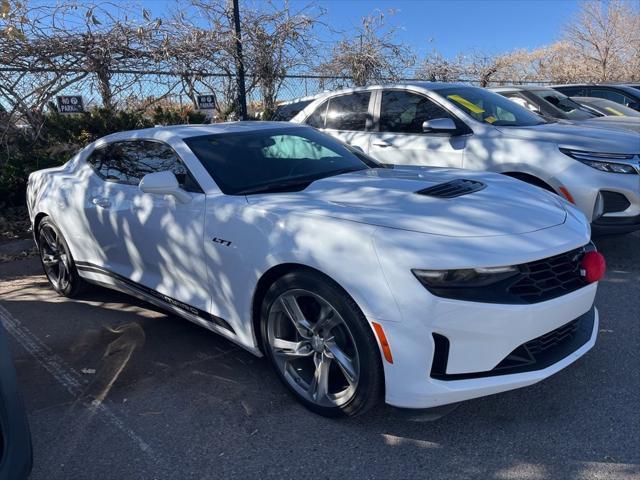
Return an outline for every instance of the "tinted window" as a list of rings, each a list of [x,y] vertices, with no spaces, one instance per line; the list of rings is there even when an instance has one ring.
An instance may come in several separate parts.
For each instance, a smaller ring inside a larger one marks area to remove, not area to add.
[[[320,128],[320,129],[324,128],[326,115],[326,111],[328,106],[329,101],[328,100],[324,102],[307,118],[306,123],[310,126],[316,128]]]
[[[382,96],[380,118],[380,130],[386,132],[419,133],[423,132],[422,125],[424,121],[431,120],[437,118],[451,118],[451,115],[442,108],[424,96],[412,93],[400,91],[383,91]]]
[[[633,101],[631,99],[620,93],[611,90],[599,89],[593,88],[591,91],[591,95],[595,97],[607,99],[612,101],[618,103],[625,105],[629,105]]]
[[[99,175],[105,180],[131,185],[138,185],[143,176],[149,173],[164,171],[169,171],[173,172],[182,188],[188,191],[200,191],[199,187],[173,149],[163,143],[148,141],[127,141],[123,142],[117,142],[95,150],[87,161]]]
[[[210,135],[191,138],[184,140],[214,179],[222,191],[227,194],[237,194],[255,187],[275,182],[287,182],[306,179],[312,180],[350,171],[369,168],[367,164],[340,142],[318,131],[308,128],[273,129],[229,134]]]
[[[272,120],[277,121],[289,121],[301,111],[308,105],[313,101],[311,100],[304,100],[306,101],[301,101],[287,104],[279,106],[276,110],[272,119]]]
[[[563,93],[568,96],[572,96],[583,95],[584,93],[584,88],[580,87],[569,87],[559,86],[557,87],[553,87],[554,89],[559,91]]]
[[[357,131],[364,131],[366,127],[366,122],[368,115],[368,106],[371,92],[358,92],[352,94],[335,97],[330,99],[326,117],[325,128],[331,129]]]

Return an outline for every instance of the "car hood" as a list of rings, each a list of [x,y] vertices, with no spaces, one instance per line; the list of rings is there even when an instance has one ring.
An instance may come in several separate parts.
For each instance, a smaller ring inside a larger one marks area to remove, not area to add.
[[[640,117],[612,116],[606,116],[604,117],[599,117],[587,120],[584,121],[584,125],[605,128],[620,128],[633,131],[640,133]],[[637,136],[639,144],[640,144],[640,137]]]
[[[274,193],[247,196],[248,203],[275,213],[295,213],[325,216],[377,226],[447,236],[468,237],[522,234],[562,224],[565,220],[567,213],[560,198],[539,188],[501,175],[463,170],[403,166],[390,169],[383,168],[359,171],[315,181],[301,192]],[[452,198],[444,198],[417,193],[424,189],[456,179],[466,179],[484,183],[486,187],[481,190]]]
[[[640,151],[640,136],[636,133],[629,131],[615,129],[604,129],[596,126],[578,125],[566,123],[551,123],[526,127],[510,127],[502,126],[496,127],[501,133],[507,136],[535,141],[544,141],[556,143],[560,147],[589,151],[609,153],[624,153],[635,154]]]

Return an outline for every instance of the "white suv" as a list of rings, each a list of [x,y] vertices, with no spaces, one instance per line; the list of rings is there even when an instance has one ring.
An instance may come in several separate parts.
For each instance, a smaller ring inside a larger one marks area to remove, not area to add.
[[[344,90],[320,95],[293,118],[292,122],[305,123],[338,137],[384,163],[441,166],[493,171],[511,176],[558,193],[577,206],[585,213],[597,233],[622,233],[640,229],[640,135],[632,132],[618,131],[549,122],[500,95],[481,88],[452,83],[415,82],[409,84],[369,87]]]

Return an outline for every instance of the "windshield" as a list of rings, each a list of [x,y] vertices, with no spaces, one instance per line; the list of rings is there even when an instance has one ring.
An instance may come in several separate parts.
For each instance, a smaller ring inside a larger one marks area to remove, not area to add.
[[[218,134],[194,137],[185,139],[186,143],[225,194],[238,194],[262,191],[302,190],[312,181],[343,173],[370,168],[378,166],[364,156],[357,155],[340,142],[311,128],[282,128],[225,134]]]
[[[640,112],[637,111],[618,103],[606,99],[587,97],[574,97],[578,102],[583,103],[596,109],[605,115],[610,116],[619,116],[640,117]]]
[[[585,110],[582,106],[565,95],[553,89],[537,89],[529,91],[535,96],[551,104],[555,109],[559,110],[564,114],[564,118],[571,120],[584,120],[596,117],[598,116]]]
[[[546,123],[544,119],[510,100],[498,94],[481,88],[460,86],[441,89],[435,91],[452,104],[461,109],[477,121],[497,126],[531,126]]]

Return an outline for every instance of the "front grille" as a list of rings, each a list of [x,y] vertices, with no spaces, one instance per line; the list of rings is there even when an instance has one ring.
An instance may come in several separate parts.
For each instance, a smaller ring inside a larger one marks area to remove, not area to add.
[[[479,191],[485,188],[486,184],[476,181],[465,179],[458,179],[454,180],[426,188],[416,192],[417,194],[441,198],[452,198],[468,194]]]
[[[544,259],[520,265],[521,273],[517,281],[508,288],[508,292],[528,303],[540,302],[552,299],[574,291],[587,285],[586,281],[580,273],[580,262],[584,253],[584,247]]]

